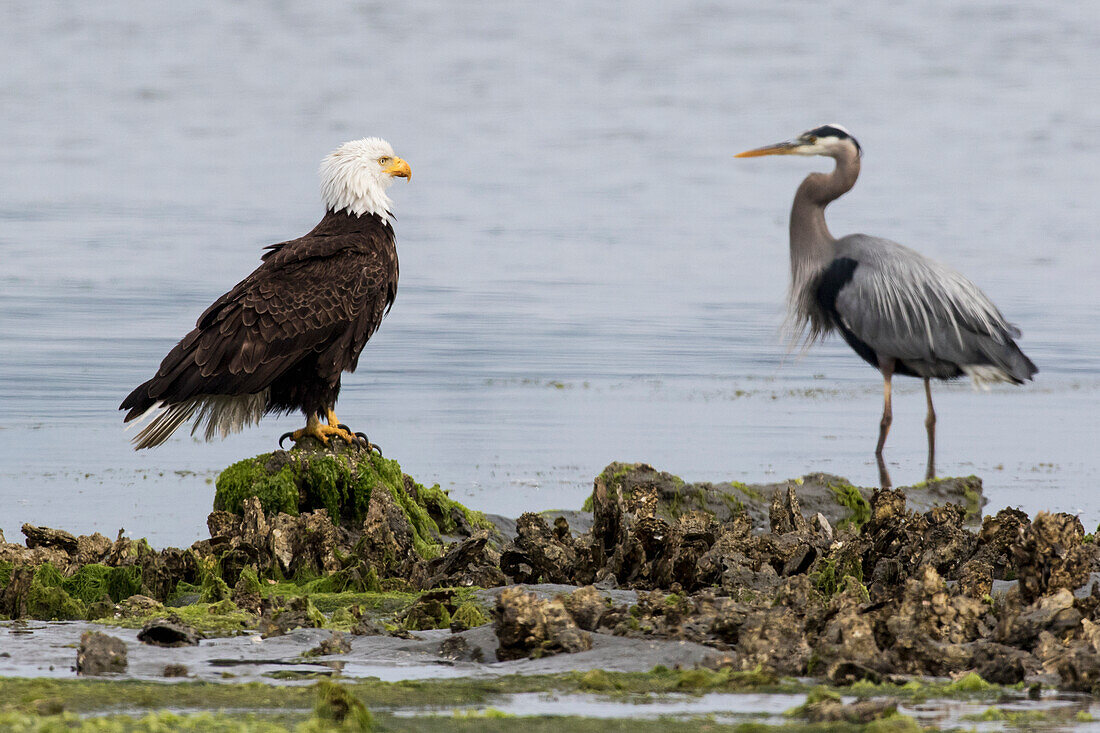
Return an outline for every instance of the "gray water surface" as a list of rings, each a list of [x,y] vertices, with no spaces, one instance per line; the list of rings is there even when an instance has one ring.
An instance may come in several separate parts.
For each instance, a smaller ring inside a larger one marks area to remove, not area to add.
[[[121,526],[158,544],[188,544],[203,534],[218,469],[270,448],[300,417],[273,419],[223,442],[200,444],[182,432],[155,451],[131,452],[116,409],[211,301],[256,267],[262,246],[301,235],[321,217],[316,165],[337,143],[365,135],[384,135],[413,166],[414,180],[394,186],[402,282],[394,309],[345,383],[337,412],[422,482],[438,482],[463,502],[497,513],[581,505],[595,475],[611,460],[643,460],[692,480],[771,480],[826,470],[870,486],[878,479],[872,453],[881,405],[880,377],[837,341],[789,354],[780,330],[788,274],[786,218],[795,187],[807,172],[828,167],[818,159],[733,160],[732,154],[835,120],[848,126],[866,151],[860,183],[827,213],[834,234],[862,231],[896,239],[969,274],[1025,332],[1021,345],[1042,370],[1034,384],[979,393],[964,384],[937,388],[940,474],[981,474],[992,505],[1079,512],[1089,530],[1100,521],[1095,417],[1100,407],[1100,259],[1096,257],[1100,158],[1100,30],[1091,4],[937,1],[880,10],[833,0],[812,3],[692,2],[625,4],[419,1],[306,5],[245,2],[25,4],[0,8],[0,528],[13,540],[23,521],[112,534]],[[888,456],[897,485],[921,479],[924,459],[923,397],[918,384],[899,380]]]

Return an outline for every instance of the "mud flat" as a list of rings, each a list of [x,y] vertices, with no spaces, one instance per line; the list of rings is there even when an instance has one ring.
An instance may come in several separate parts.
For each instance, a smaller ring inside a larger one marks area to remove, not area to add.
[[[98,730],[193,729],[421,729],[427,715],[438,729],[502,730],[519,714],[527,727],[560,726],[566,712],[571,730],[613,730],[622,717],[644,730],[696,729],[702,719],[716,731],[747,724],[818,730],[999,726],[1012,721],[1064,727],[1089,725],[1100,680],[1100,591],[1094,591],[1100,551],[1074,515],[1003,510],[984,517],[980,478],[953,478],[895,490],[868,490],[823,473],[775,484],[692,484],[643,464],[611,464],[594,481],[593,494],[582,510],[529,513],[514,520],[476,512],[404,474],[397,462],[351,449],[316,449],[258,455],[230,466],[219,476],[208,537],[187,548],[154,549],[145,542],[24,525],[25,542],[0,544],[0,646],[0,728],[38,730],[52,723]]]

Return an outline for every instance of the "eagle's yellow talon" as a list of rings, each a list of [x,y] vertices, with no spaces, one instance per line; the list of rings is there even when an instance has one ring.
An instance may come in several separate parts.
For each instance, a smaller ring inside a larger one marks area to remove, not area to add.
[[[350,445],[359,443],[356,436],[345,428],[339,425],[322,425],[316,416],[310,416],[305,427],[283,435],[280,439],[280,446],[285,438],[289,438],[297,445],[303,438],[312,437],[326,447],[330,447],[332,438],[337,437]],[[336,417],[330,413],[330,417]]]

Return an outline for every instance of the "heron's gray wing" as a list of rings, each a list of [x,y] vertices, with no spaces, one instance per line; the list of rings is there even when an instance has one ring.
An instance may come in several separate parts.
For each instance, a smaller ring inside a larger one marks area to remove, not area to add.
[[[838,258],[854,261],[850,279],[837,290],[834,308],[840,326],[868,345],[878,354],[903,361],[921,376],[953,376],[972,367],[991,366],[1016,379],[1030,377],[1032,373],[1014,357],[1021,354],[1011,339],[1019,334],[981,290],[958,272],[891,241],[862,235],[853,235],[838,241]]]

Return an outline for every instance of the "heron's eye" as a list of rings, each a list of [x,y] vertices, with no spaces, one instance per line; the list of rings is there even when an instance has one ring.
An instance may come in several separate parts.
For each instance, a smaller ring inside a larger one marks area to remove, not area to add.
[[[385,156],[378,158],[378,163],[381,165],[386,165],[390,162],[390,158]]]

